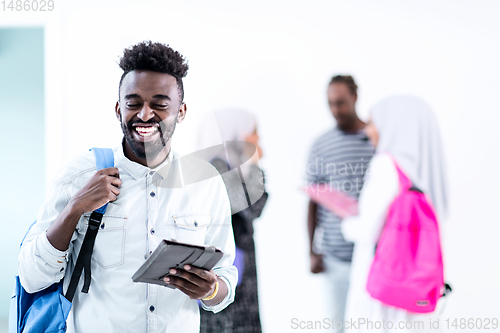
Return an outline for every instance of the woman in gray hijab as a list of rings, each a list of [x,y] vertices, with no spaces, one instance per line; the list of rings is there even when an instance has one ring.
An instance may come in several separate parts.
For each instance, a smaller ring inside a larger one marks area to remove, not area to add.
[[[262,154],[254,116],[248,112],[236,109],[214,111],[215,121],[207,117],[199,131],[198,140],[198,147],[203,153],[203,159],[208,160],[221,174],[227,190],[231,206],[232,224],[236,247],[236,256],[234,265],[238,268],[238,280],[234,302],[217,314],[205,311],[201,311],[200,333],[261,333],[261,326],[259,312],[257,290],[257,278],[253,232],[253,220],[260,216],[268,196],[264,189],[264,176],[257,163]]]
[[[386,99],[376,105],[371,111],[371,121],[367,124],[366,132],[372,142],[376,147],[376,153],[371,162],[365,178],[365,184],[359,198],[359,215],[344,219],[341,224],[344,239],[355,242],[352,264],[351,275],[346,308],[346,322],[360,318],[366,318],[374,323],[393,322],[392,330],[387,324],[376,332],[429,332],[429,315],[416,314],[397,308],[386,305],[375,299],[371,298],[366,289],[368,274],[374,255],[374,249],[383,230],[389,207],[399,192],[399,180],[397,171],[392,158],[396,160],[402,170],[417,188],[428,194],[436,210],[440,224],[447,215],[448,199],[445,164],[438,123],[431,108],[420,99],[410,96],[395,96]],[[367,325],[346,331],[367,332],[371,331]],[[400,322],[409,323],[405,328],[395,326]],[[418,328],[415,322],[423,322],[425,326]]]

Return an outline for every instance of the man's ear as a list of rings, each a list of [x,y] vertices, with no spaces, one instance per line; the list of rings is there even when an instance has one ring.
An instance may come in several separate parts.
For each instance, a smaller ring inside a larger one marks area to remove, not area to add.
[[[118,120],[120,120],[120,114],[121,114],[119,101],[117,101],[115,107],[115,113]]]
[[[181,123],[184,119],[186,115],[187,111],[187,107],[186,103],[182,103],[179,110],[179,114],[178,116],[177,123]]]

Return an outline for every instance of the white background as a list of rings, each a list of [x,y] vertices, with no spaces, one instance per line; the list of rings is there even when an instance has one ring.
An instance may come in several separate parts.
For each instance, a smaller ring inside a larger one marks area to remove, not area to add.
[[[122,133],[114,114],[120,72],[117,62],[123,48],[146,39],[168,43],[189,59],[190,70],[184,82],[188,112],[185,122],[178,126],[174,138],[175,149],[184,153],[192,152],[202,115],[220,107],[244,108],[256,114],[265,157],[260,163],[266,172],[270,198],[261,218],[255,222],[261,316],[265,332],[293,332],[290,319],[321,320],[327,316],[321,277],[309,273],[306,221],[306,198],[298,189],[302,182],[308,150],[314,138],[335,124],[326,104],[326,88],[331,75],[352,74],[359,85],[358,113],[365,120],[373,103],[393,94],[414,94],[426,100],[436,112],[440,122],[448,164],[451,199],[451,215],[444,229],[446,276],[455,289],[446,306],[441,324],[445,318],[500,318],[500,273],[498,255],[500,251],[500,219],[498,213],[499,166],[500,80],[500,3],[496,1],[311,1],[307,2],[273,1],[142,1],[140,6],[134,1],[55,1],[55,11],[44,13],[0,13],[0,26],[44,25],[46,33],[46,121],[47,181],[56,173],[58,166],[72,156],[94,146],[106,147],[118,144]]]

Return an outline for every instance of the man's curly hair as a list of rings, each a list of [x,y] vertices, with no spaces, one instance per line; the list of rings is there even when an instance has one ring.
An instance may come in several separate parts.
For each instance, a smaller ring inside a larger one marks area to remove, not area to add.
[[[342,83],[346,84],[352,96],[357,96],[357,89],[358,87],[355,82],[352,76],[350,75],[337,75],[331,78],[330,84],[338,83]]]
[[[182,103],[184,96],[183,84],[182,79],[186,76],[189,67],[186,59],[178,52],[167,45],[160,43],[154,43],[150,41],[144,41],[124,50],[123,56],[120,58],[119,65],[124,72],[121,77],[119,87],[119,95],[120,93],[121,85],[124,78],[128,73],[134,70],[146,70],[168,74],[176,78],[180,100]]]

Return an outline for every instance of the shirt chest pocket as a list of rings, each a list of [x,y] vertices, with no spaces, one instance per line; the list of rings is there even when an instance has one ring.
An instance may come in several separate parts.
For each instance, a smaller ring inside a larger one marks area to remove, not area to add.
[[[92,256],[92,260],[100,266],[106,269],[122,265],[124,262],[124,256],[126,232],[126,225],[127,219],[126,217],[111,215],[104,215],[102,219],[100,227],[96,237]],[[85,216],[86,224],[83,231],[86,232],[88,225],[88,220],[89,216]]]
[[[186,215],[172,216],[175,231],[176,241],[184,243],[199,245],[203,245],[204,244],[208,226],[210,225],[211,220],[210,215],[206,214],[195,214],[191,215]]]

